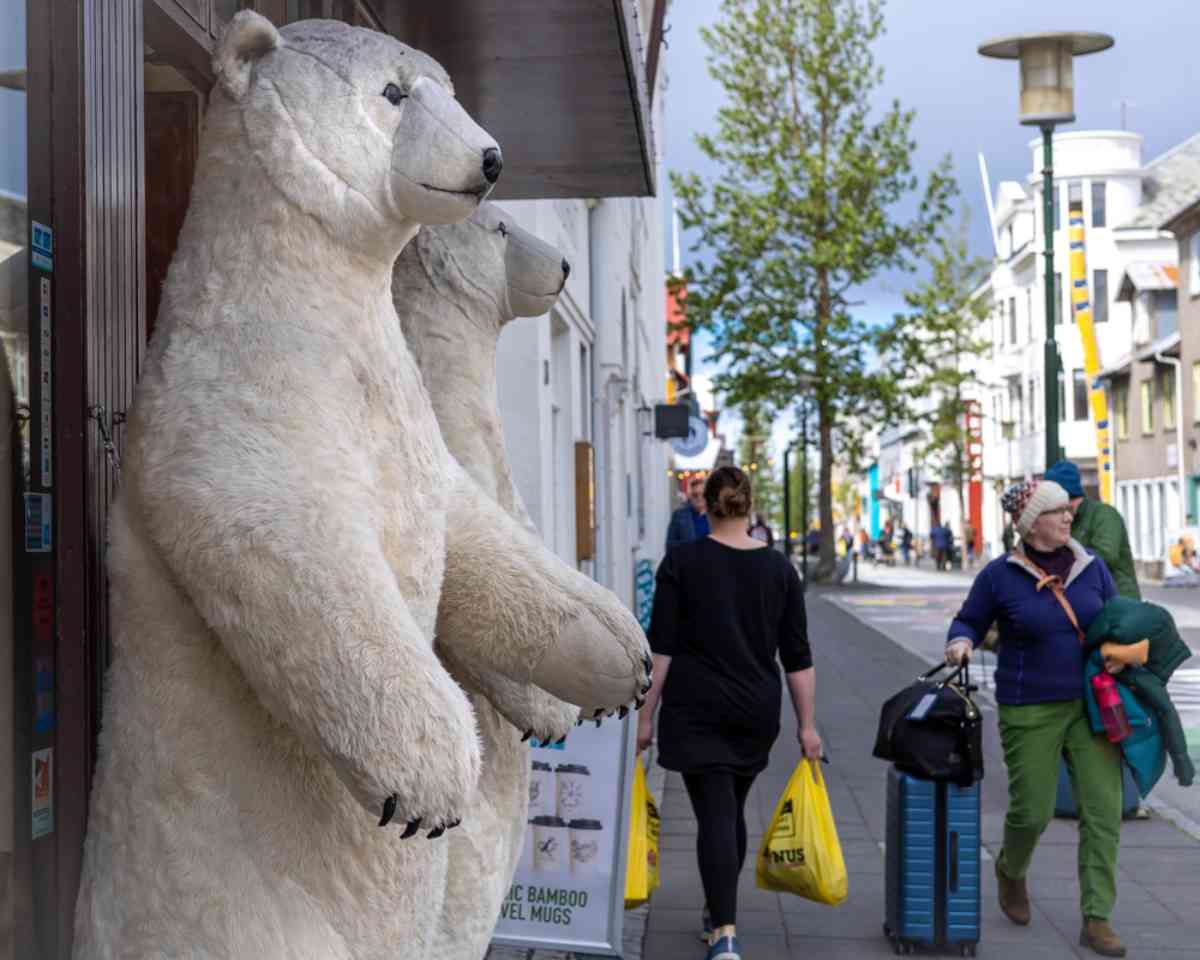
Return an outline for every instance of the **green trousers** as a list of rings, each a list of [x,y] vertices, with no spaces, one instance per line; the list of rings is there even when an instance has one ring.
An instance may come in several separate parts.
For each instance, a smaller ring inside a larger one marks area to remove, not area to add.
[[[1010,879],[1024,878],[1040,836],[1053,817],[1060,759],[1065,754],[1079,814],[1078,874],[1083,916],[1109,919],[1116,895],[1116,875],[1122,807],[1122,774],[1119,748],[1091,730],[1083,699],[1049,703],[999,707],[999,726],[1008,774],[1009,805],[1005,821],[1003,849],[997,866]]]

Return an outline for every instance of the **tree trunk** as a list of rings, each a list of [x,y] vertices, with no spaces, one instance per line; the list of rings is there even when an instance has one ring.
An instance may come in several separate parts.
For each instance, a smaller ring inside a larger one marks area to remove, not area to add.
[[[833,493],[832,489],[833,459],[832,426],[828,402],[818,398],[820,456],[819,494],[820,538],[820,556],[814,576],[819,581],[828,581],[832,576],[836,567],[835,534],[833,511]]]

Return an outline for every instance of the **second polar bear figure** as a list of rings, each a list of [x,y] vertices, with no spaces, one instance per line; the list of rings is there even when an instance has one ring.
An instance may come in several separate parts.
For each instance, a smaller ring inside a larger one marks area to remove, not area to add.
[[[563,288],[571,268],[560,252],[522,229],[501,207],[485,202],[466,222],[424,229],[405,250],[395,265],[393,289],[397,312],[431,398],[441,429],[451,452],[490,498],[530,529],[534,528],[514,483],[499,412],[496,381],[497,342],[505,325],[517,318],[548,314]],[[472,622],[454,615],[445,598],[439,611],[438,652],[469,691],[479,719],[483,752],[480,790],[470,816],[451,839],[447,902],[477,899],[499,909],[519,857],[526,818],[530,758],[520,732],[551,742],[570,729],[580,711],[532,684],[516,684],[459,655],[474,646]],[[611,609],[610,617],[629,616],[614,594],[555,558],[551,576],[542,584],[548,600]],[[491,933],[491,926],[456,930],[466,957],[481,955]],[[592,720],[600,708],[586,707],[582,718]],[[494,864],[502,869],[476,871],[478,863]]]
[[[450,454],[398,322],[390,290],[393,263],[421,225],[459,221],[474,212],[500,173],[500,149],[456,103],[448,77],[435,61],[385,35],[329,21],[305,21],[279,30],[255,13],[237,14],[218,46],[196,180],[128,425],[121,487],[111,515],[109,565],[113,644],[75,925],[76,960],[177,956],[274,960],[392,960],[401,955],[469,960],[446,940],[447,829],[472,812],[482,757],[474,709],[433,649],[440,602],[469,603],[476,622],[458,655],[517,684],[534,683],[559,698],[616,707],[633,700],[647,679],[644,636],[606,607],[545,601],[539,572],[551,567],[537,538],[482,494]],[[456,922],[480,923],[477,904],[455,903]]]

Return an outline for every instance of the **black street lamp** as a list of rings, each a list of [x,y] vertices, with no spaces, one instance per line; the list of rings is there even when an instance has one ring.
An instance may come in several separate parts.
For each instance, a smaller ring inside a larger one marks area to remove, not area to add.
[[[977,52],[986,57],[1020,60],[1020,124],[1039,126],[1043,137],[1043,216],[1044,234],[1046,327],[1044,349],[1045,469],[1060,459],[1058,397],[1057,393],[1059,365],[1055,334],[1055,323],[1059,305],[1055,288],[1053,239],[1054,196],[1052,140],[1055,124],[1075,121],[1074,102],[1073,57],[1102,51],[1114,45],[1113,37],[1103,33],[1049,32],[1000,38],[980,45]]]

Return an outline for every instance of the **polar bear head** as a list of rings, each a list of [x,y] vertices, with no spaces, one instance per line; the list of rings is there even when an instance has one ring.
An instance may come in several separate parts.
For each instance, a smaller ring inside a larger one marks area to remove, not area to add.
[[[498,335],[500,327],[518,317],[533,317],[548,314],[563,289],[571,267],[559,250],[518,226],[513,217],[496,204],[484,203],[465,221],[423,230],[401,255],[395,267],[393,286],[398,311],[404,319],[406,302],[423,300],[431,292],[454,301],[461,313],[470,315],[476,324]]]
[[[435,60],[379,32],[323,20],[301,21],[280,30],[260,15],[245,10],[234,17],[224,33],[213,60],[220,94],[214,97],[208,122],[230,145],[246,141],[271,182],[297,207],[328,225],[343,230],[351,223],[360,240],[368,243],[400,227],[454,222],[471,214],[489,193],[501,172],[502,160],[498,144],[458,105],[447,73]]]

